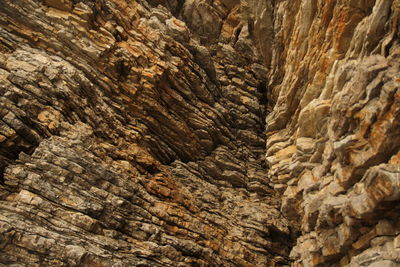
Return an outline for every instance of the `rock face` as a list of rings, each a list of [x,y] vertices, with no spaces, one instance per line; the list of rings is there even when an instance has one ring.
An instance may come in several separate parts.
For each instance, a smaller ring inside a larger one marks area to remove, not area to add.
[[[275,189],[283,193],[281,210],[284,215],[298,231],[299,237],[290,255],[296,266],[398,266],[400,262],[399,238],[400,230],[398,211],[400,172],[399,157],[400,139],[400,58],[399,31],[400,1],[377,0],[373,1],[274,1],[273,5],[260,1],[254,5],[255,32],[268,69],[269,106],[267,120],[267,145],[266,158],[269,166],[268,176],[275,185]],[[272,38],[263,36],[261,32],[273,32]]]
[[[292,244],[288,222],[279,211],[280,199],[269,183],[265,167],[265,105],[263,100],[266,83],[266,70],[249,34],[247,22],[242,21],[239,3],[217,2],[211,6],[205,1],[188,1],[184,3],[158,1],[46,1],[0,1],[0,36],[1,114],[0,131],[2,180],[0,210],[0,262],[6,265],[19,264],[31,266],[270,266],[286,264]]]
[[[357,1],[259,0],[182,0],[154,1],[134,0],[0,0],[0,264],[7,266],[363,266],[397,266],[400,262],[399,202],[400,198],[400,57],[399,32],[400,0]]]

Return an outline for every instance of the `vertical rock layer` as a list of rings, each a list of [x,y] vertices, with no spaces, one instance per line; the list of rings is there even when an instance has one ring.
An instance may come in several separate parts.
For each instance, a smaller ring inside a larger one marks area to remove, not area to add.
[[[272,5],[264,1],[253,1],[253,14],[258,45],[263,53],[268,69],[269,104],[267,120],[267,148],[266,157],[269,167],[268,174],[275,184],[274,188],[283,193],[281,211],[297,228],[299,237],[291,255],[298,266],[331,266],[335,265],[364,266],[398,266],[400,257],[398,242],[400,229],[398,223],[399,177],[399,140],[400,136],[399,119],[400,52],[399,45],[399,28],[400,2],[380,0],[374,1],[273,1]],[[265,38],[263,32],[273,33]]]

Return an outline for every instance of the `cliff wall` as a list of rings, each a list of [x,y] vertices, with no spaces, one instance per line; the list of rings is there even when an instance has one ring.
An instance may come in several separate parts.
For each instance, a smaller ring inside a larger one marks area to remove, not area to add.
[[[400,83],[399,46],[399,1],[274,1],[272,7],[264,1],[254,2],[255,36],[259,36],[258,44],[263,52],[268,71],[269,114],[266,119],[267,131],[267,145],[266,158],[269,166],[268,175],[275,185],[275,189],[283,193],[281,211],[297,229],[299,236],[290,256],[301,266],[332,266],[336,264],[354,266],[398,266],[400,253],[398,249],[399,231],[398,203],[399,197],[399,139],[400,135],[399,120],[399,87]],[[262,37],[266,30],[273,33],[272,37]],[[273,14],[273,24],[266,14]]]
[[[153,1],[103,0],[0,0],[0,263],[6,266],[362,266],[396,266],[400,261],[399,245],[398,202],[400,196],[399,129],[399,22],[400,2],[396,0],[358,1],[340,1],[182,0]]]
[[[148,1],[52,1],[15,0],[1,1],[0,10],[1,136],[1,169],[2,177],[0,210],[1,262],[6,265],[18,264],[30,266],[258,266],[288,263],[292,243],[288,222],[280,213],[280,198],[266,178],[264,125],[265,109],[263,97],[266,80],[266,69],[252,42],[237,3],[227,6],[221,4],[210,6],[205,2],[191,1],[184,3]]]

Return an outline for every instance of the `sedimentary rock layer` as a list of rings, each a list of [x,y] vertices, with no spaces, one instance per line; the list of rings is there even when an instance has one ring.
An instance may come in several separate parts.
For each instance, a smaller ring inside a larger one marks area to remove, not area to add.
[[[266,157],[269,167],[267,176],[275,182],[275,189],[283,193],[281,211],[297,228],[300,236],[291,254],[295,266],[396,266],[400,263],[398,202],[399,198],[400,98],[400,64],[399,27],[400,1],[377,0],[373,1],[338,1],[254,1],[253,11],[259,46],[263,52],[268,70],[269,103],[267,120],[267,148]],[[263,32],[271,32],[272,36],[264,37]],[[273,23],[269,19],[272,13]]]
[[[156,1],[136,1],[2,0],[0,4],[0,96],[0,150],[2,179],[0,209],[0,262],[5,265],[36,266],[272,266],[288,263],[291,242],[289,225],[279,211],[280,199],[268,183],[264,163],[265,145],[264,135],[266,70],[249,33],[248,21],[241,18],[241,4],[217,2],[211,5],[204,1],[169,2],[163,6]]]
[[[270,0],[184,0],[96,0],[0,0],[0,263],[4,265],[28,266],[396,266],[400,264],[400,227],[399,223],[400,175],[400,101],[399,0],[348,1]]]

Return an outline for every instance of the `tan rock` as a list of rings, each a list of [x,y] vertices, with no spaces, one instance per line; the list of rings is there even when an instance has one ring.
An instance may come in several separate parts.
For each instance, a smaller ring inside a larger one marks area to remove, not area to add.
[[[220,0],[216,1],[138,0],[79,1],[61,0],[2,0],[0,11],[0,265],[55,266],[188,266],[395,266],[400,259],[398,250],[400,181],[399,176],[400,125],[399,0],[355,1],[308,1]]]

